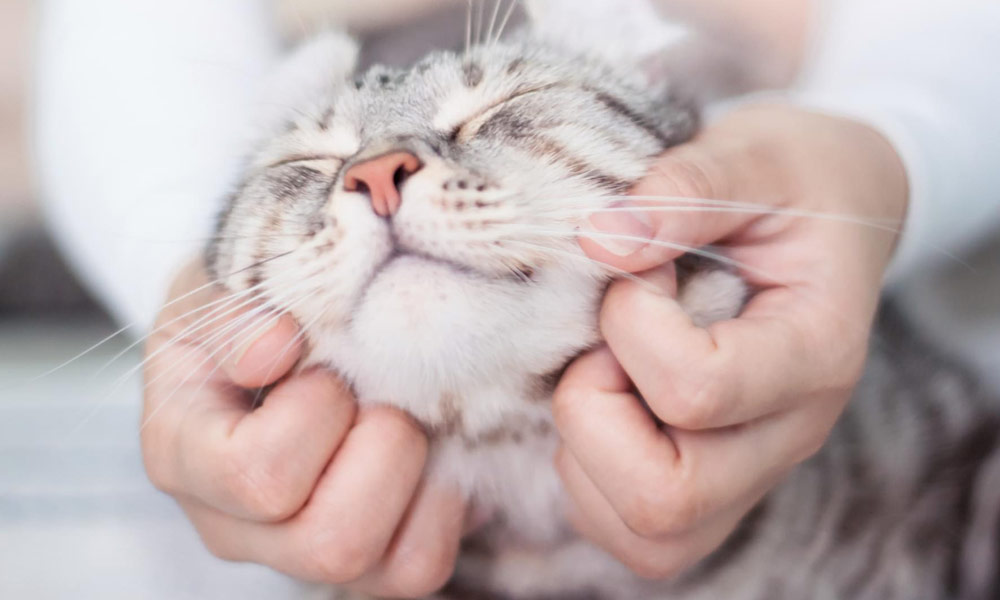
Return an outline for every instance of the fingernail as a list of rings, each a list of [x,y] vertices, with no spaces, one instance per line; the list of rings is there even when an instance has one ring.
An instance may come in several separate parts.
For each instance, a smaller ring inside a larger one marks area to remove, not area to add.
[[[586,237],[592,241],[616,256],[629,256],[647,245],[654,235],[652,223],[641,207],[633,204],[619,204],[608,207],[614,210],[596,212],[588,218],[587,229],[595,234]]]

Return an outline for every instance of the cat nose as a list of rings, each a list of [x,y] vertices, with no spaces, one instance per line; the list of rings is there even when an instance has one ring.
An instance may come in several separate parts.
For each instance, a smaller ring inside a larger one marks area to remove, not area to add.
[[[424,166],[417,157],[409,152],[402,151],[387,154],[350,166],[344,177],[344,190],[350,191],[368,192],[374,210],[379,216],[388,217],[398,212],[401,202],[399,188],[406,178],[420,170]]]

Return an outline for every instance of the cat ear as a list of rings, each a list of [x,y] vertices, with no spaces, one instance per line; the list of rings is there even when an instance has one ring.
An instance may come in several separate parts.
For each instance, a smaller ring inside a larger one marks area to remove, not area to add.
[[[597,55],[610,64],[630,66],[645,77],[650,85],[664,85],[670,76],[667,57],[688,43],[692,36],[690,29],[664,19],[648,0],[528,0],[526,6],[535,36],[543,40],[585,55]]]
[[[274,125],[296,112],[322,111],[332,101],[338,90],[352,79],[359,55],[359,46],[352,38],[342,32],[328,31],[312,37],[280,62],[277,69],[268,80],[264,92],[263,103],[264,120]]]

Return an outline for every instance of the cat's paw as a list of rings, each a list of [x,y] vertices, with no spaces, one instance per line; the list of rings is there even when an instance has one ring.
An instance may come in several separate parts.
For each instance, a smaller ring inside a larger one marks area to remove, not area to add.
[[[678,293],[678,301],[697,327],[706,327],[716,322],[734,318],[740,314],[748,295],[748,286],[738,274],[724,269],[714,269],[693,272],[681,281]]]

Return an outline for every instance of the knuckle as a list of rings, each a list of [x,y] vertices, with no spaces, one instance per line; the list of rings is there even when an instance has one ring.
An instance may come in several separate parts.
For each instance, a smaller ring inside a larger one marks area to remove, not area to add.
[[[442,588],[452,576],[455,566],[455,553],[444,546],[432,546],[421,549],[406,557],[390,575],[394,586],[400,595],[404,597],[421,598],[432,594]]]
[[[553,393],[552,408],[553,419],[558,429],[565,429],[570,423],[574,416],[574,406],[578,404],[582,396],[586,395],[594,391],[579,387],[574,387],[566,385],[559,385]]]
[[[664,538],[688,531],[696,522],[700,513],[698,503],[691,493],[681,486],[646,485],[627,503],[621,516],[628,528],[641,537],[648,539]]]
[[[412,418],[398,410],[379,407],[372,410],[370,415],[375,415],[383,422],[379,425],[382,432],[382,444],[393,450],[411,453],[415,456],[419,456],[426,452],[429,443],[427,438],[420,426]]]
[[[622,560],[627,568],[640,578],[653,581],[671,579],[681,574],[687,565],[683,561],[675,557],[666,557],[650,552],[632,553]]]
[[[285,481],[279,470],[262,462],[250,460],[244,456],[234,454],[230,456],[227,467],[224,472],[222,483],[230,498],[248,514],[262,520],[275,522],[284,520],[296,513],[301,506],[303,500],[290,482]]]
[[[322,581],[335,584],[346,584],[361,578],[378,559],[360,535],[356,533],[344,535],[340,531],[335,535],[328,531],[316,536],[310,545],[305,561],[317,578]]]
[[[659,416],[668,424],[686,430],[697,431],[713,427],[722,409],[724,394],[723,378],[714,365],[718,361],[706,360],[696,367],[676,374],[669,398],[671,404]]]
[[[868,347],[868,333],[861,331],[834,331],[824,324],[813,324],[800,333],[801,339],[800,346],[804,349],[826,349],[820,355],[819,371],[822,375],[817,378],[817,391],[829,393],[846,398],[853,390],[862,376],[867,361]],[[836,340],[837,344],[831,344],[830,340]]]

